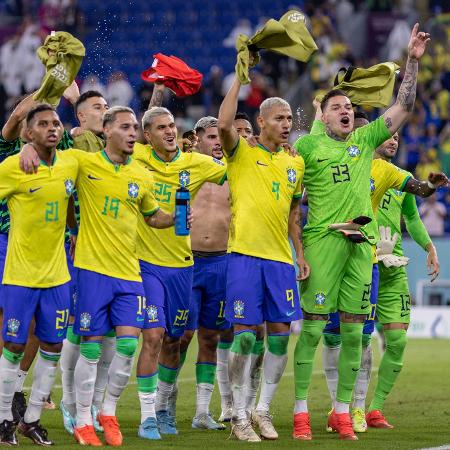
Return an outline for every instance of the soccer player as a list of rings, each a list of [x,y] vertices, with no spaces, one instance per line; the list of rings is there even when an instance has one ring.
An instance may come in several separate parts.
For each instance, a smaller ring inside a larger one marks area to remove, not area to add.
[[[26,175],[21,172],[19,166],[19,155],[11,156],[0,165],[0,197],[5,198],[12,218],[3,279],[3,299],[4,317],[2,335],[5,344],[0,362],[0,443],[7,445],[17,445],[11,408],[20,360],[22,359],[31,321],[35,318],[35,334],[39,340],[39,356],[35,366],[32,389],[29,404],[18,426],[19,432],[39,445],[51,445],[52,441],[48,439],[47,432],[39,423],[42,408],[51,391],[68,320],[70,277],[65,259],[64,244],[67,205],[73,189],[78,170],[78,161],[67,152],[56,153],[56,147],[63,133],[63,128],[55,109],[48,105],[39,105],[29,111],[26,118],[27,134],[41,160],[41,164],[36,174]]]
[[[256,327],[266,321],[268,336],[268,347],[264,359],[264,379],[257,413],[265,418],[260,434],[265,438],[276,439],[278,435],[271,421],[269,407],[286,364],[290,322],[299,319],[301,314],[296,283],[296,278],[288,236],[292,239],[302,279],[308,276],[309,268],[304,259],[300,235],[301,230],[299,201],[304,167],[303,159],[289,156],[279,146],[288,139],[292,124],[292,113],[289,104],[280,98],[268,98],[261,104],[258,124],[261,131],[258,146],[254,149],[237,133],[234,124],[240,86],[239,81],[236,77],[229,91],[224,99],[219,112],[219,134],[228,165],[228,179],[232,201],[232,218],[228,248],[231,253],[228,258],[226,303],[225,316],[234,326],[234,339],[230,354],[230,380],[232,385],[233,403],[232,432],[239,440],[253,442],[260,441],[260,437],[254,432],[246,412],[246,388],[251,350],[256,342]]]
[[[375,244],[378,231],[373,220],[360,230],[365,241],[357,243],[330,229],[330,225],[363,216],[373,219],[373,213],[370,202],[370,173],[373,153],[377,147],[395,133],[408,117],[413,108],[415,98],[418,63],[425,51],[430,35],[418,31],[418,23],[413,28],[409,44],[405,75],[395,103],[378,119],[365,127],[353,131],[354,114],[350,100],[342,91],[330,91],[323,99],[321,105],[326,133],[302,137],[295,144],[306,165],[304,182],[308,195],[309,208],[307,225],[304,233],[305,257],[311,265],[311,277],[301,285],[303,313],[305,318],[295,351],[294,365],[296,402],[294,412],[294,438],[308,440],[312,439],[307,402],[307,398],[315,352],[330,312],[340,311],[341,350],[338,365],[339,376],[335,407],[329,418],[329,426],[339,432],[341,439],[357,439],[352,428],[349,405],[361,360],[361,346],[363,326],[370,303],[370,295],[372,272],[372,255],[371,244]]]
[[[141,404],[141,425],[139,429],[139,436],[150,439],[159,439],[161,434],[177,434],[175,419],[168,411],[168,399],[176,382],[180,361],[180,339],[184,332],[189,312],[190,294],[192,290],[193,270],[193,258],[189,236],[176,236],[173,230],[150,230],[141,223],[138,229],[137,251],[147,299],[146,316],[143,325],[143,345],[139,358],[137,371],[139,396]],[[177,131],[173,115],[164,107],[153,107],[144,114],[142,124],[147,145],[136,144],[135,156],[152,174],[155,180],[154,189],[155,197],[163,210],[171,214],[175,210],[176,190],[180,187],[188,188],[192,202],[205,182],[221,184],[225,181],[226,167],[222,161],[195,152],[183,154],[177,145]],[[208,384],[214,383],[215,365],[213,360],[210,364],[198,364],[197,369],[198,378]],[[206,398],[211,395],[207,387],[200,386],[199,391]]]

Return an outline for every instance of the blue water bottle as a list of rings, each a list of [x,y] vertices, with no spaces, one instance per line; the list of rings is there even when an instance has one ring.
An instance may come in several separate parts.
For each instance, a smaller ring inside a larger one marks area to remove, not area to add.
[[[175,234],[179,236],[187,236],[190,232],[189,228],[188,217],[190,210],[190,193],[188,189],[184,187],[179,187],[176,192],[175,211]]]

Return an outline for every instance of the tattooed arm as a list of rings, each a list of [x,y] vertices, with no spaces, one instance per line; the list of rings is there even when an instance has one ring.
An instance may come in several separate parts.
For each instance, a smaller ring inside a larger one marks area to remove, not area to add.
[[[151,99],[150,100],[148,108],[149,109],[153,107],[158,107],[162,106],[163,99],[165,87],[162,83],[156,82],[158,83],[154,83],[154,86]]]
[[[415,101],[418,69],[418,62],[425,52],[427,44],[430,40],[428,33],[418,31],[419,25],[417,22],[413,28],[408,46],[408,57],[403,80],[398,92],[396,101],[383,115],[387,127],[392,135],[400,128],[407,119],[409,115],[413,110]]]
[[[428,177],[428,181],[420,181],[411,177],[407,182],[403,190],[406,192],[422,197],[427,197],[431,195],[435,192],[438,187],[446,186],[448,183],[448,179],[444,173],[435,173],[431,172]]]
[[[304,254],[302,240],[302,225],[301,214],[300,199],[296,199],[294,198],[291,203],[288,225],[288,233],[294,247],[296,255],[296,261],[299,268],[299,274],[297,278],[299,280],[305,280],[310,275],[310,268],[305,259]]]

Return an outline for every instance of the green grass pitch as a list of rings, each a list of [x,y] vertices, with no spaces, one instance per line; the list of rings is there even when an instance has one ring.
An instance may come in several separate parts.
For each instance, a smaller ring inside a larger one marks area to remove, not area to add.
[[[278,441],[268,441],[252,444],[229,439],[229,431],[202,431],[190,429],[195,406],[195,365],[196,345],[192,345],[179,380],[180,389],[177,415],[179,435],[166,437],[161,441],[146,441],[138,438],[136,433],[140,418],[138,398],[134,375],[119,404],[118,417],[124,437],[124,447],[132,449],[168,449],[175,448],[221,450],[239,447],[286,449],[300,448],[346,449],[351,448],[368,450],[373,449],[416,449],[439,446],[450,443],[450,361],[449,340],[412,340],[408,343],[404,368],[393,391],[386,404],[385,413],[389,421],[396,426],[393,430],[372,430],[360,435],[357,442],[340,441],[335,434],[329,434],[325,432],[326,414],[329,409],[329,399],[322,368],[320,351],[317,356],[313,381],[310,392],[309,405],[312,414],[313,442],[294,441],[291,437],[292,427],[292,412],[294,397],[292,359],[296,336],[290,342],[290,359],[272,406],[273,420],[280,436]],[[79,448],[71,436],[65,433],[59,410],[43,412],[42,424],[49,429],[49,437],[53,439],[58,447]],[[220,401],[216,385],[211,410],[216,418],[220,412]],[[55,403],[59,404],[61,392],[59,378],[53,395]],[[373,344],[375,356],[374,367],[378,368],[379,360],[378,344],[374,338]],[[374,386],[377,371],[372,374],[372,380],[368,397],[370,402]],[[18,436],[22,447],[32,445],[28,439]]]

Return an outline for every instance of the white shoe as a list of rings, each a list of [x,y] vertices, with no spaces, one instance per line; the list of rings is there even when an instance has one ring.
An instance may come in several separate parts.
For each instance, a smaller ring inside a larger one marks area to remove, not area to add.
[[[261,438],[269,440],[274,440],[278,439],[278,434],[273,425],[272,421],[272,417],[268,411],[255,411],[257,410],[251,412],[251,419],[253,424],[258,425],[260,432]]]
[[[220,422],[229,422],[231,421],[232,413],[232,407],[230,406],[226,406],[228,407],[223,408],[220,416],[218,420]]]
[[[231,435],[234,435],[238,440],[250,442],[259,442],[261,441],[260,437],[256,434],[251,425],[250,420],[242,419],[237,421],[233,421],[231,429]]]

